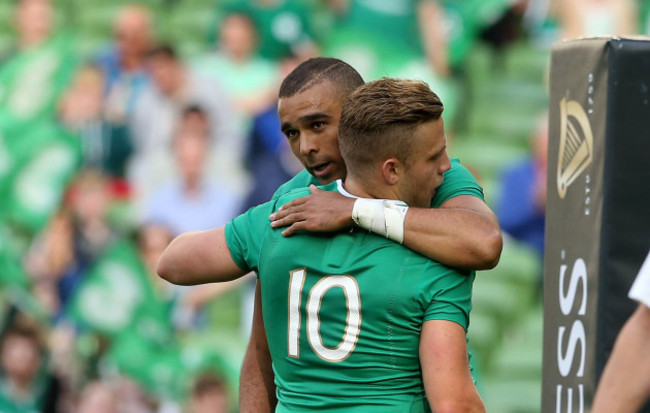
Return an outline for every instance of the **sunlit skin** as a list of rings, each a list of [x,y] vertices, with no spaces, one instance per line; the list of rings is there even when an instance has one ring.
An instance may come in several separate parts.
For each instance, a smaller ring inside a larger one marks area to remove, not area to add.
[[[442,119],[422,123],[416,129],[413,138],[413,149],[406,164],[405,173],[400,182],[401,190],[404,194],[402,199],[413,207],[428,208],[436,190],[443,182],[443,174],[452,167],[446,149],[446,141]]]
[[[350,173],[346,178],[345,187],[352,194],[366,198],[379,198],[401,200],[413,207],[428,208],[437,188],[442,184],[444,172],[450,169],[451,164],[446,151],[446,140],[442,119],[428,121],[418,125],[407,141],[410,142],[410,152],[405,160],[401,161],[393,157],[385,159],[373,166],[371,172],[362,176]]]
[[[338,179],[345,178],[346,172],[345,164],[338,147],[338,125],[341,113],[342,99],[330,82],[325,81],[304,91],[287,98],[280,98],[278,109],[282,131],[287,138],[293,153],[301,162],[309,173],[318,179],[321,184],[326,184]]]

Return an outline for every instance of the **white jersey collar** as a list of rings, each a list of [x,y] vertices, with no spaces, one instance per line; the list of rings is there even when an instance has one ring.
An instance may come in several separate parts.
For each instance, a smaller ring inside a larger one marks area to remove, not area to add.
[[[337,184],[337,188],[338,192],[347,197],[352,198],[360,198],[360,197],[350,194],[347,190],[346,191],[343,185],[343,181],[340,179],[339,178],[336,182]]]

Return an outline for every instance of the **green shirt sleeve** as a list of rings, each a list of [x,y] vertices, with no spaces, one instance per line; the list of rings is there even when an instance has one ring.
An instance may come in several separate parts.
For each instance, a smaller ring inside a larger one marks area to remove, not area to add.
[[[281,196],[286,194],[295,189],[309,187],[310,184],[320,185],[320,183],[310,174],[305,170],[303,170],[300,172],[290,180],[285,183],[279,187],[273,195],[272,200],[279,198]]]
[[[460,195],[472,195],[484,200],[483,190],[469,170],[463,166],[457,158],[451,159],[451,168],[444,173],[444,179],[442,184],[438,188],[434,197],[431,202],[431,207],[436,208],[443,204],[447,200]]]
[[[270,201],[252,208],[243,214],[231,220],[225,227],[225,231],[226,241],[229,248],[232,259],[238,266],[244,270],[257,270],[259,265],[259,258],[263,242],[271,228],[269,221],[269,216],[274,209],[275,201]]]
[[[423,321],[434,320],[446,320],[456,322],[466,330],[469,325],[469,316],[472,306],[471,301],[472,287],[475,274],[465,275],[458,271],[438,264],[435,270],[436,277],[432,277],[428,274],[425,274],[424,279],[430,278],[431,283],[424,287],[424,291],[429,294],[428,302],[424,314]]]
[[[243,214],[231,220],[225,227],[226,241],[234,262],[241,268],[245,270],[259,270],[260,257],[264,242],[274,230],[281,233],[282,229],[272,229],[268,216],[282,205],[296,198],[309,195],[309,189],[303,186],[276,196],[270,201],[252,208]],[[326,190],[336,190],[336,181],[320,188]],[[285,185],[294,181],[295,177]]]

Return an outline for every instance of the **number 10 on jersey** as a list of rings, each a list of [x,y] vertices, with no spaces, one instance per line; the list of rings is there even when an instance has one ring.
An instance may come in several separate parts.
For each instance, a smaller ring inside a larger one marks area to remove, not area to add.
[[[359,287],[355,278],[348,275],[327,275],[322,278],[313,286],[309,292],[305,309],[307,318],[306,326],[308,342],[315,353],[322,359],[329,362],[339,362],[344,360],[351,354],[355,347],[359,336],[361,323],[361,303]],[[319,314],[324,295],[332,288],[341,288],[345,296],[346,301],[345,328],[342,339],[336,347],[329,347],[324,344],[321,335],[321,322]],[[290,271],[288,314],[288,357],[300,358],[300,334],[302,314],[301,307],[301,299],[307,273],[306,267]]]

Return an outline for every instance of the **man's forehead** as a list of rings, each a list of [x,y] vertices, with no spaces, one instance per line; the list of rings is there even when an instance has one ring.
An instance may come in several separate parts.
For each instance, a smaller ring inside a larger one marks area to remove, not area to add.
[[[428,147],[431,152],[437,152],[442,150],[447,144],[447,137],[444,129],[444,125],[441,118],[433,120],[420,124],[416,132],[417,139]]]
[[[299,91],[288,97],[281,97],[279,101],[296,102],[300,102],[318,100],[324,100],[330,102],[337,102],[344,100],[344,97],[342,97],[338,87],[332,82],[326,79],[315,83],[307,85]]]
[[[327,92],[321,93],[316,93],[320,91],[312,91],[315,93],[301,93],[288,97],[280,98],[278,102],[278,112],[281,119],[286,120],[290,119],[294,121],[308,117],[313,117],[318,114],[325,116],[335,116],[340,110],[340,103],[338,97]]]

